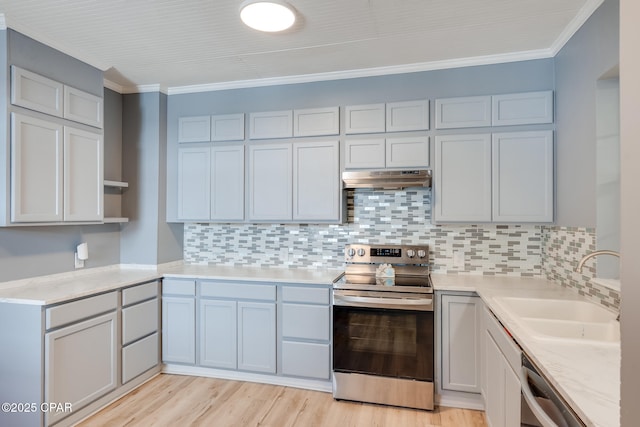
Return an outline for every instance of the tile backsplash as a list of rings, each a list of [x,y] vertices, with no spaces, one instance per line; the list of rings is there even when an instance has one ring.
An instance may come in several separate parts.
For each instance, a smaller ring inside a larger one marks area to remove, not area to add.
[[[198,264],[243,265],[308,268],[314,267],[343,268],[343,248],[348,243],[430,244],[432,270],[441,273],[528,276],[542,276],[542,231],[540,226],[528,225],[432,225],[431,220],[431,189],[409,189],[405,190],[359,190],[347,192],[348,219],[346,223],[338,225],[296,224],[185,224],[184,262]],[[453,265],[453,251],[463,252],[464,265]]]

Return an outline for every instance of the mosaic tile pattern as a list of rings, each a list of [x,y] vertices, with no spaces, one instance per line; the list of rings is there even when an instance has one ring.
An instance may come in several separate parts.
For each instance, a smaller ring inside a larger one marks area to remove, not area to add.
[[[596,233],[594,228],[559,227],[543,227],[542,234],[542,240],[543,246],[542,257],[544,273],[547,279],[552,280],[561,285],[575,290],[580,294],[595,302],[619,311],[620,299],[620,293],[602,286],[591,281],[596,277],[596,267],[597,257],[586,262],[581,274],[573,271],[583,256],[596,250]]]
[[[431,189],[409,189],[404,190],[363,190],[349,191],[347,201],[347,223],[338,225],[264,224],[185,224],[185,239],[184,256],[185,262],[197,264],[242,265],[257,265],[265,267],[343,268],[343,248],[347,243],[430,244],[432,270],[441,273],[528,276],[543,276],[542,263],[541,227],[525,225],[431,225]],[[463,251],[464,265],[453,265],[453,251]]]

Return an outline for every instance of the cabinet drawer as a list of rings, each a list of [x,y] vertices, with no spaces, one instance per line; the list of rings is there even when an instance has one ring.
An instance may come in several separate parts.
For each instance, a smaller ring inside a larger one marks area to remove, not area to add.
[[[114,291],[109,293],[99,295],[52,307],[45,309],[45,326],[47,330],[84,319],[98,315],[117,308],[118,303],[117,292]]]
[[[503,327],[489,309],[485,307],[484,313],[485,317],[485,323],[487,330],[493,338],[511,367],[516,372],[520,372],[521,368],[521,350],[513,340],[507,333]]]
[[[153,332],[157,331],[159,318],[158,315],[158,298],[128,307],[122,310],[122,344],[125,345]]]
[[[123,289],[122,294],[122,305],[126,306],[152,298],[157,297],[158,293],[158,281],[152,282]]]
[[[330,308],[327,306],[319,306],[296,304],[283,304],[283,322],[282,331],[283,337],[329,341],[330,337]]]
[[[257,300],[272,301],[276,301],[276,286],[274,285],[235,283],[201,282],[200,285],[200,296],[207,297],[228,298]]]
[[[327,288],[301,287],[282,286],[282,298],[284,302],[293,302],[319,304],[330,304],[330,290]]]
[[[122,349],[122,384],[127,382],[155,366],[159,363],[158,346],[158,334],[156,333]]]
[[[315,378],[320,379],[329,379],[330,371],[330,344],[291,342],[282,342],[282,373],[286,375]]]
[[[164,295],[169,294],[174,295],[195,296],[195,279],[163,279],[162,284],[162,294]]]

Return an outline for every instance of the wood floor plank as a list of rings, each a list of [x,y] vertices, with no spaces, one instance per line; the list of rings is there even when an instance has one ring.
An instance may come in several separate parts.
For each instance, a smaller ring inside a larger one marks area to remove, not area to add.
[[[223,427],[227,426],[294,427],[370,427],[374,426],[459,427],[486,427],[484,412],[441,407],[433,411],[427,411],[334,400],[331,394],[287,387],[200,377],[162,374],[153,379],[79,424],[78,427],[95,427],[109,425],[122,427],[175,426],[185,427],[196,426],[210,426]]]

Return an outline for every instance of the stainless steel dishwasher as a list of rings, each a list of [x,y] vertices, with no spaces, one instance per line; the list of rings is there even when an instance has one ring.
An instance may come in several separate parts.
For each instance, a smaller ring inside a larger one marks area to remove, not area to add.
[[[521,426],[550,427],[584,427],[585,425],[572,410],[569,406],[548,382],[523,352],[522,359],[522,370],[521,383],[522,395],[521,418]]]

